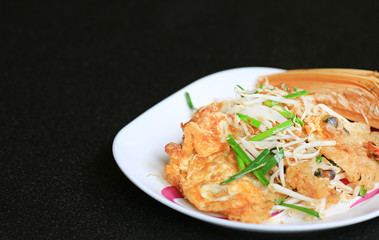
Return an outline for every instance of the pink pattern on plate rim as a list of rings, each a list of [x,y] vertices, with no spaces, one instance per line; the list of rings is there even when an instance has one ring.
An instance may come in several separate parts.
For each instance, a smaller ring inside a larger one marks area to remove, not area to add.
[[[162,189],[161,193],[165,198],[174,203],[177,204],[174,200],[174,199],[179,198],[184,198],[180,191],[174,186],[170,186],[163,189]]]
[[[366,193],[365,197],[360,198],[360,199],[353,203],[350,207],[351,208],[365,201],[366,201],[371,198],[375,196],[375,195],[379,193],[379,188],[376,189],[368,193]]]
[[[168,186],[170,187],[163,188],[161,192],[161,193],[165,198],[174,203],[178,205],[183,207],[183,206],[175,202],[174,200],[178,198],[184,198],[180,191],[174,186]],[[223,217],[208,215],[217,218],[224,219],[228,219],[224,217]]]
[[[275,212],[271,214],[271,217],[273,217],[281,213],[283,211],[278,211],[280,212]]]
[[[163,188],[161,192],[161,193],[165,198],[174,203],[177,204],[174,200],[177,198],[184,198],[181,192],[174,186],[168,186],[170,187]],[[379,193],[379,188],[376,189],[368,193],[366,193],[365,197],[363,197],[359,199],[350,206],[350,208],[351,208],[363,202],[364,202],[373,197],[377,194]],[[280,213],[281,212],[275,212],[270,215],[273,217]]]

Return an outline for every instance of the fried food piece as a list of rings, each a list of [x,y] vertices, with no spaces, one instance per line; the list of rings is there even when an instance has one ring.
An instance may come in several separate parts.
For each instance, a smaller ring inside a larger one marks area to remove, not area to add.
[[[296,189],[299,193],[312,198],[319,199],[327,197],[335,192],[334,190],[328,188],[329,182],[326,178],[319,178],[312,174],[312,167],[309,160],[304,162],[301,162],[295,165],[291,165],[286,168],[286,182],[291,188]]]
[[[297,165],[288,165],[286,169],[286,182],[291,188],[295,190],[299,193],[304,195],[315,199],[319,199],[326,198],[326,204],[328,205],[337,203],[341,199],[339,194],[335,188],[330,188],[330,182],[335,176],[335,175],[332,170],[324,170],[321,176],[316,175],[318,170],[314,171],[316,163],[309,161],[306,161],[295,164]],[[333,174],[329,174],[331,171]]]
[[[182,126],[184,134],[183,143],[180,145],[173,143],[168,144],[165,149],[170,158],[170,164],[165,167],[164,171],[170,184],[178,187],[185,197],[201,211],[208,211],[221,213],[231,220],[253,223],[261,223],[270,217],[269,211],[273,205],[272,201],[267,200],[259,187],[255,186],[257,180],[250,176],[245,176],[229,184],[224,185],[220,185],[221,182],[226,180],[232,175],[238,172],[237,162],[233,151],[223,137],[225,130],[233,133],[238,134],[238,129],[228,125],[228,118],[234,118],[220,111],[222,104],[216,103],[200,109],[194,114],[192,120]]]
[[[370,141],[367,142],[367,143],[363,145],[364,147],[364,148],[368,149],[368,156],[373,158],[377,161],[379,161],[379,146],[377,146],[374,142]]]
[[[164,169],[168,182],[177,187],[190,202],[199,210],[221,213],[231,220],[252,223],[261,223],[270,218],[270,211],[276,212],[282,208],[272,207],[279,197],[298,204],[303,204],[322,213],[328,206],[355,195],[360,186],[364,186],[366,190],[371,190],[379,179],[379,132],[372,132],[369,127],[378,127],[378,104],[377,91],[370,95],[371,88],[378,88],[379,78],[377,73],[357,71],[343,71],[333,70],[299,71],[267,76],[261,79],[259,83],[268,83],[255,91],[235,90],[239,97],[235,100],[214,103],[196,111],[191,120],[182,125],[184,136],[181,144],[171,143],[167,144],[165,150],[170,157],[170,162]],[[281,149],[285,152],[283,160],[277,160],[278,166],[271,169],[265,176],[270,183],[266,188],[255,177],[253,173],[249,173],[240,178],[225,184],[220,184],[239,171],[235,153],[227,142],[230,133],[252,161],[264,150],[269,150],[275,153]],[[268,130],[290,118],[295,121],[294,125],[261,141],[250,141],[252,137]],[[292,91],[285,86],[281,88],[273,88],[267,80],[274,80],[273,86],[280,84],[283,77],[296,85],[300,81],[302,85],[296,86],[311,91],[308,95],[289,96],[298,90]],[[245,115],[260,121],[260,126],[253,126],[237,116]],[[320,82],[330,87],[320,91],[313,91],[312,86],[320,86]],[[351,120],[358,121],[364,120],[368,123],[352,123],[337,114],[339,113]],[[304,77],[308,76],[310,81],[304,81]],[[344,177],[350,184],[345,185]],[[359,80],[359,84],[355,84],[355,80]],[[281,183],[285,188],[278,187]],[[330,77],[337,79],[330,81]],[[368,109],[374,112],[367,113]]]
[[[372,127],[379,128],[379,73],[375,71],[352,69],[334,69],[326,68],[324,69],[302,69],[290,70],[280,73],[263,76],[259,79],[257,85],[262,84],[268,79],[271,85],[278,87],[284,82],[288,88],[298,87],[313,93],[317,96],[317,103],[322,103],[330,107],[335,111],[350,120],[364,122],[367,118]]]
[[[366,147],[364,148],[365,144],[373,139],[376,139],[376,134],[371,132],[369,125],[362,123],[353,123],[341,120],[329,115],[324,112],[320,112],[320,115],[312,118],[315,127],[315,131],[310,134],[310,141],[334,140],[337,142],[336,146],[322,148],[321,152],[326,158],[331,160],[334,162],[346,172],[346,176],[350,183],[357,185],[364,185],[367,190],[371,190],[379,179],[379,163],[372,157],[368,156]]]

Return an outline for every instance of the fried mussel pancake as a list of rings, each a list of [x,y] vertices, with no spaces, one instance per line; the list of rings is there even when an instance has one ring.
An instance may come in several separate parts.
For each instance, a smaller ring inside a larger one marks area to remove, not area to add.
[[[311,94],[305,97],[310,109],[315,109],[316,112],[304,120],[306,124],[304,128],[307,135],[309,135],[308,142],[321,141],[336,141],[336,146],[322,147],[320,152],[326,159],[330,160],[345,172],[347,180],[355,186],[360,186],[364,185],[366,190],[371,190],[379,180],[379,158],[375,153],[379,151],[379,131],[373,131],[367,123],[357,122],[350,122],[343,117],[337,114],[332,115],[326,111],[321,107],[317,107],[317,94]],[[304,105],[300,103],[301,107],[291,109],[295,115],[302,115],[304,112]]]
[[[299,193],[304,195],[316,199],[320,199],[325,198],[328,200],[326,201],[327,205],[336,203],[340,198],[339,193],[333,188],[329,188],[331,179],[326,177],[319,177],[315,176],[315,173],[318,169],[318,164],[314,162],[310,161],[305,161],[299,163],[295,165],[286,165],[286,184]]]
[[[184,132],[183,143],[179,145],[175,143],[169,143],[165,149],[170,158],[170,164],[165,167],[164,172],[166,174],[168,182],[177,187],[182,192],[184,196],[200,210],[221,213],[231,220],[253,223],[261,223],[270,217],[269,210],[273,207],[273,202],[269,195],[265,196],[260,188],[255,185],[260,184],[251,176],[245,176],[224,186],[219,184],[226,180],[232,175],[238,172],[238,168],[234,153],[226,141],[224,130],[236,135],[240,134],[238,128],[231,127],[228,123],[228,118],[233,120],[233,116],[224,113],[220,111],[223,106],[220,102],[199,109],[190,121],[182,126]]]
[[[363,186],[367,190],[372,190],[379,179],[379,132],[372,131],[367,123],[347,121],[342,111],[340,115],[320,101],[320,93],[314,93],[284,101],[279,97],[294,93],[287,89],[278,89],[269,85],[270,75],[265,80],[263,88],[251,93],[243,91],[240,99],[221,102],[215,102],[196,111],[189,122],[182,124],[183,140],[181,144],[173,143],[166,144],[165,151],[170,157],[170,163],[163,169],[168,182],[179,189],[185,197],[201,211],[220,213],[230,220],[252,223],[262,223],[270,218],[274,203],[279,197],[291,200],[293,196],[287,192],[292,191],[311,199],[304,202],[320,206],[323,211],[331,204],[357,196],[357,190]],[[269,142],[249,142],[249,146],[253,146],[256,158],[259,152],[266,148],[271,151],[279,146],[284,148],[285,158],[266,175],[271,183],[265,188],[252,172],[226,184],[221,184],[239,171],[235,153],[227,141],[229,133],[244,146],[245,150],[253,156],[253,152],[244,142],[256,135],[279,124],[278,118],[274,114],[286,109],[304,122],[304,126],[294,123],[292,135],[288,133],[277,134],[277,145],[264,145]],[[236,113],[256,115],[266,129],[258,128],[239,120]],[[273,102],[278,97],[282,102],[270,107],[254,99],[248,105],[249,97],[261,97],[269,94]],[[367,119],[376,126],[374,114]],[[281,185],[289,191],[279,191],[276,187]],[[313,151],[310,147],[303,147],[308,144],[315,146]],[[316,156],[322,158],[322,162],[317,162]],[[328,141],[328,145],[319,145]],[[343,180],[348,180],[347,186]],[[352,116],[351,112],[347,116]]]
[[[267,81],[273,86],[279,87],[284,84],[289,88],[297,87],[305,89],[313,94],[309,101],[314,105],[319,104],[324,104],[334,110],[345,118],[355,122],[346,121],[343,119],[339,119],[319,109],[318,116],[313,116],[309,123],[315,126],[315,130],[307,126],[308,134],[312,133],[308,141],[334,140],[338,143],[334,147],[322,148],[321,153],[327,158],[333,161],[346,172],[347,179],[353,184],[359,186],[364,185],[366,189],[372,189],[379,179],[379,145],[379,133],[370,131],[370,126],[379,129],[379,73],[376,71],[353,69],[338,69],[327,68],[323,69],[300,69],[290,70],[280,73],[263,76],[259,79],[258,84],[262,84]],[[301,111],[296,114],[302,114]]]
[[[345,171],[346,177],[350,183],[360,186],[364,185],[366,190],[374,189],[375,183],[379,181],[379,164],[375,157],[375,154],[371,154],[369,147],[370,143],[379,144],[379,132],[372,132],[367,124],[356,122],[351,122],[332,116],[320,110],[319,115],[312,117],[310,121],[313,123],[314,129],[310,134],[309,141],[335,140],[337,145],[321,149],[321,153],[328,159],[333,161],[338,166]],[[309,127],[307,131],[311,131]]]

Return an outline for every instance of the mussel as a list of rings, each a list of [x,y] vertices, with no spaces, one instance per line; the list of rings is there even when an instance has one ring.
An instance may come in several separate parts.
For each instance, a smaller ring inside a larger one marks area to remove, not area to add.
[[[304,89],[314,94],[317,103],[321,103],[330,107],[339,114],[352,121],[366,122],[366,118],[371,127],[379,129],[379,73],[375,71],[352,69],[340,69],[326,68],[324,69],[308,69],[290,70],[280,73],[263,76],[258,79],[258,86],[268,80],[270,84],[277,87],[281,87],[281,83],[285,83],[288,88],[292,89],[295,87]]]

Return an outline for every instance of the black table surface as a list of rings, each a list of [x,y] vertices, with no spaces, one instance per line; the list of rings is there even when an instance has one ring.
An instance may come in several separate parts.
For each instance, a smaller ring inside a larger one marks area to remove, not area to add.
[[[262,66],[289,69],[299,68],[332,67],[354,68],[375,70],[379,68],[378,1],[333,2],[329,1],[250,1],[244,2],[216,1],[87,1],[24,1],[1,1],[0,6],[0,143],[0,238],[5,239],[331,239],[377,239],[379,218],[332,230],[290,234],[276,234],[240,231],[217,226],[189,217],[167,207],[151,198],[133,184],[119,169],[112,155],[112,141],[119,130],[148,109],[178,90],[203,76],[226,69],[250,66]],[[160,136],[152,136],[150,142]]]

